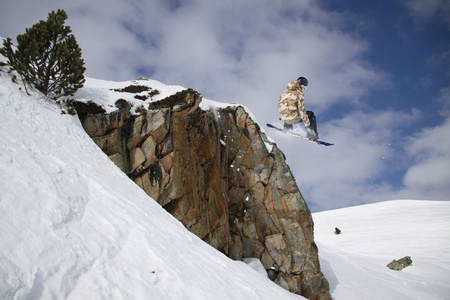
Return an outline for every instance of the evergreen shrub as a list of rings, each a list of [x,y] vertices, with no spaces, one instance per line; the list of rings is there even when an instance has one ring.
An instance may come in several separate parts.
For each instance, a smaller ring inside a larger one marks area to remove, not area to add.
[[[82,87],[85,81],[84,74],[85,70],[84,61],[81,57],[81,50],[74,36],[71,32],[70,26],[64,26],[67,15],[64,10],[59,9],[56,13],[53,10],[49,15],[46,21],[41,20],[40,22],[27,29],[25,33],[17,36],[17,46],[14,51],[10,37],[4,40],[3,47],[0,51],[7,59],[7,63],[20,75],[24,82],[25,88],[27,83],[32,85],[44,94],[56,100],[58,97],[73,95],[78,89]]]

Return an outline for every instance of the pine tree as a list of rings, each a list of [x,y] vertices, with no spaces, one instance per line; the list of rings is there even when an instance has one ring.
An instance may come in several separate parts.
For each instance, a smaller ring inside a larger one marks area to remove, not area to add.
[[[53,10],[49,15],[47,21],[41,21],[30,28],[26,28],[26,33],[17,36],[17,47],[15,51],[13,49],[11,39],[7,38],[4,42],[4,46],[0,51],[8,60],[8,64],[21,76],[24,81],[34,86],[45,95],[56,99],[62,96],[66,96],[73,95],[78,89],[82,87],[85,81],[84,74],[85,69],[84,65],[84,61],[81,57],[81,50],[78,45],[74,36],[71,32],[70,26],[63,26],[67,16],[65,11],[60,9],[55,13]]]

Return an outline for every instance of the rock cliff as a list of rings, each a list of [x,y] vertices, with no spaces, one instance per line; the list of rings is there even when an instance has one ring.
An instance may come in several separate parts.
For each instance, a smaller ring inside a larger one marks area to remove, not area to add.
[[[152,197],[196,235],[231,258],[237,260],[247,257],[259,258],[273,281],[294,293],[300,294],[311,299],[330,299],[328,282],[321,272],[318,257],[318,250],[314,242],[312,217],[281,151],[265,135],[243,107],[238,106],[204,109],[199,107],[202,96],[193,90],[186,90],[168,98],[151,104],[148,110],[138,115],[131,115],[128,106],[122,105],[119,110],[111,113],[84,113],[79,115],[85,130],[111,160]]]

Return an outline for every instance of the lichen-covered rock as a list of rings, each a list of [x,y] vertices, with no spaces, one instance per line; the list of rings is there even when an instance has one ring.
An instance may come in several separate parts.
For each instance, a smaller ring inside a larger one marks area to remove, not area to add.
[[[412,264],[412,260],[410,256],[406,256],[398,260],[394,260],[387,265],[388,268],[399,271],[411,265]]]
[[[265,135],[242,106],[234,106],[208,111],[200,109],[201,94],[188,90],[151,105],[148,111],[138,116],[131,116],[127,110],[121,110],[109,115],[100,114],[86,115],[82,121],[85,130],[111,159],[154,199],[191,231],[205,241],[236,261],[248,257],[258,258],[269,272],[269,277],[284,288],[311,299],[330,299],[328,282],[320,271],[317,248],[314,242],[312,217],[281,151]]]

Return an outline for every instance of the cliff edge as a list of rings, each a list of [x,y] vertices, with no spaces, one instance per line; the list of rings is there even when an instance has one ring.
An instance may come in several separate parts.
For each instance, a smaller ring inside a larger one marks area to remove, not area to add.
[[[314,242],[312,217],[281,151],[274,142],[270,141],[243,106],[209,106],[202,103],[202,96],[193,90],[185,90],[162,100],[151,103],[148,108],[136,115],[130,112],[130,106],[122,105],[120,109],[109,113],[95,112],[85,112],[79,115],[84,128],[89,135],[111,160],[155,200],[196,235],[232,259],[239,260],[248,257],[259,258],[273,281],[291,292],[302,295],[310,299],[330,299],[328,282],[321,272],[319,263],[317,246]]]

